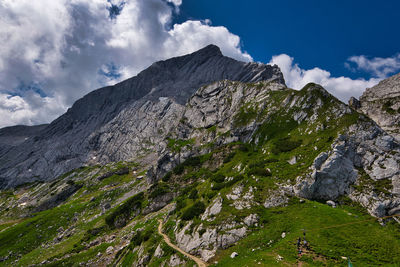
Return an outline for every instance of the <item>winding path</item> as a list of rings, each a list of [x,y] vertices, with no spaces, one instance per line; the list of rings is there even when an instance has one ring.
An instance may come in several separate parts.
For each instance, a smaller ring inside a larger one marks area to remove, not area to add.
[[[200,267],[206,267],[208,266],[206,262],[202,261],[201,259],[190,254],[184,251],[175,245],[171,243],[171,242],[168,236],[162,232],[162,229],[163,223],[161,219],[159,219],[159,223],[158,230],[159,234],[162,235],[163,238],[167,245],[191,259],[196,262],[196,264]]]

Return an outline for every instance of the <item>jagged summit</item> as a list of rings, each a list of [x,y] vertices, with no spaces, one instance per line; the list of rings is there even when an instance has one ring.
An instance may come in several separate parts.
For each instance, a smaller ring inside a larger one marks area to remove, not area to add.
[[[168,97],[172,98],[180,104],[184,104],[191,95],[200,87],[207,84],[224,79],[228,80],[246,82],[254,82],[264,80],[276,80],[284,85],[284,78],[278,67],[264,64],[241,62],[222,55],[219,47],[212,45],[208,45],[202,49],[190,54],[154,63],[149,67],[141,72],[136,76],[121,82],[115,85],[98,89],[88,94],[74,103],[67,113],[53,123],[49,128],[51,134],[60,130],[65,131],[65,127],[70,127],[71,122],[84,121],[99,113],[108,114],[99,124],[108,121],[123,108],[125,104],[145,97],[148,100],[156,100],[160,97]],[[58,122],[64,125],[64,127],[59,127]]]
[[[65,172],[88,163],[116,161],[129,159],[135,156],[144,139],[151,139],[152,135],[157,135],[157,126],[153,122],[161,119],[153,116],[159,111],[162,118],[171,108],[176,111],[183,106],[198,88],[217,81],[226,80],[246,82],[273,81],[285,87],[284,79],[279,67],[265,64],[241,62],[223,55],[218,47],[214,45],[209,45],[191,54],[156,62],[136,76],[121,82],[113,86],[109,86],[95,90],[76,101],[68,111],[36,134],[7,152],[0,153],[0,187],[13,185],[39,179],[44,180],[53,179]],[[167,98],[167,102],[160,102],[159,98]]]

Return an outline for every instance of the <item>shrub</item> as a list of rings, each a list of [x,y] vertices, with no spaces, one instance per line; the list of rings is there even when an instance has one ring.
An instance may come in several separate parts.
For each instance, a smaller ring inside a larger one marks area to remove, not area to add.
[[[193,189],[190,193],[189,195],[189,199],[197,199],[198,197],[198,190],[197,189]]]
[[[184,211],[182,215],[182,219],[185,220],[190,220],[198,216],[204,212],[205,211],[205,207],[204,203],[200,201],[196,201],[196,202]]]
[[[148,241],[153,233],[153,229],[151,228],[149,228],[144,231],[137,231],[137,232],[133,237],[131,240],[131,244],[135,245],[133,246],[138,246],[143,242],[144,242]]]
[[[271,176],[271,172],[266,169],[267,168],[258,167],[254,167],[256,168],[253,168],[248,171],[248,175],[253,175],[260,176],[264,177]]]
[[[216,183],[212,186],[212,190],[218,191],[224,188],[225,186],[225,184],[223,183]]]
[[[226,185],[228,187],[243,179],[245,177],[241,174],[237,175],[232,179],[233,180],[227,182]]]
[[[164,195],[169,192],[170,192],[170,190],[167,184],[163,183],[159,183],[152,187],[152,191],[149,196],[149,197],[153,199],[159,196]]]
[[[224,182],[225,178],[225,176],[220,173],[216,173],[218,174],[214,174],[211,178],[211,181],[218,183],[220,183]]]
[[[112,227],[113,228],[119,228],[125,226],[127,222],[135,211],[141,209],[142,202],[144,198],[144,193],[142,192],[130,198],[112,212],[108,215],[106,216],[105,220],[108,226]]]
[[[105,232],[107,230],[107,226],[103,225],[103,226],[98,227],[87,230],[84,235],[82,239],[83,241],[87,241],[94,237],[98,236],[101,233]]]
[[[229,162],[234,158],[235,154],[236,153],[232,152],[226,156],[223,161],[224,163],[228,163]]]
[[[390,114],[394,114],[397,112],[391,107],[392,105],[391,101],[389,101],[385,102],[382,106],[382,110],[385,111]]]
[[[192,157],[187,159],[183,164],[185,166],[190,166],[195,167],[200,166],[202,162],[201,161],[200,157],[196,156],[197,157]]]
[[[207,230],[203,228],[199,230],[199,235],[202,236],[206,231]]]
[[[288,152],[293,150],[300,146],[302,142],[301,140],[291,140],[290,137],[284,137],[286,138],[281,138],[276,141],[275,141],[272,151],[274,154],[278,154],[282,152]]]
[[[184,165],[182,164],[177,165],[173,170],[173,173],[177,175],[179,175],[183,173],[184,171]]]
[[[212,192],[208,192],[206,195],[207,198],[210,199],[214,198],[214,196],[218,193],[216,192],[210,191]]]
[[[238,149],[243,152],[248,152],[249,150],[248,146],[245,144],[240,144]]]
[[[186,202],[185,199],[181,198],[177,198],[176,203],[176,210],[178,211],[182,209],[186,206]]]
[[[166,173],[162,179],[163,182],[165,182],[169,181],[172,176],[172,172],[168,172],[167,175]]]

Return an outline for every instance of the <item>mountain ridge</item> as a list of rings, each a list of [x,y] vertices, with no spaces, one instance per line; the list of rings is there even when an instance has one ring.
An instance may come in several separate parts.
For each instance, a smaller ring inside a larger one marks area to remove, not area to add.
[[[45,180],[52,179],[68,171],[93,161],[97,158],[103,158],[102,164],[107,162],[108,155],[112,155],[115,151],[108,151],[103,155],[91,155],[92,151],[96,149],[96,132],[103,128],[126,110],[142,108],[147,102],[158,103],[160,97],[169,97],[174,103],[181,105],[200,87],[209,83],[224,79],[248,82],[255,82],[263,80],[275,80],[284,85],[284,78],[278,67],[257,63],[245,63],[223,56],[219,48],[214,45],[210,45],[191,54],[157,62],[141,72],[136,76],[115,85],[98,89],[77,100],[67,112],[55,120],[32,138],[8,151],[0,157],[0,187],[13,186],[38,179]],[[136,151],[134,151],[115,159],[120,160],[126,159]],[[121,118],[121,123],[125,119]]]
[[[166,266],[189,265],[193,263],[167,247],[156,230],[160,220],[164,220],[162,232],[180,249],[218,267],[249,264],[271,266],[279,262],[284,265],[345,265],[349,256],[357,266],[395,264],[400,261],[400,229],[397,223],[400,215],[400,144],[366,115],[340,101],[318,84],[309,83],[300,90],[288,89],[277,74],[254,82],[219,80],[201,86],[181,105],[177,100],[179,96],[157,94],[128,103],[105,124],[93,113],[76,123],[68,115],[73,127],[67,132],[47,140],[30,138],[23,144],[12,149],[19,157],[30,143],[35,150],[27,161],[11,169],[25,181],[17,168],[40,167],[35,173],[45,170],[52,179],[19,185],[7,183],[8,189],[0,191],[0,265],[93,266]],[[295,245],[300,235],[306,237],[309,246]],[[55,167],[59,173],[75,166],[80,166],[55,178]],[[249,76],[257,80],[259,71]],[[299,256],[298,250],[305,248]]]

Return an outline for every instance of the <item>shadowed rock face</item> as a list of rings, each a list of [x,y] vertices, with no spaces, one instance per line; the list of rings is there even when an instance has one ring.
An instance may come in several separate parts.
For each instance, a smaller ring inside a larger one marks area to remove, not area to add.
[[[92,92],[77,101],[68,111],[32,137],[0,154],[0,188],[15,186],[19,184],[36,180],[50,180],[65,172],[88,163],[105,163],[110,161],[127,160],[137,156],[146,142],[154,143],[153,136],[159,135],[160,128],[165,133],[171,129],[183,106],[194,92],[202,86],[221,80],[228,80],[246,82],[269,81],[273,80],[284,85],[284,78],[278,67],[256,63],[245,63],[223,56],[219,48],[212,44],[194,53],[155,63],[134,77],[113,86],[105,87]]]
[[[24,142],[28,139],[33,137],[39,134],[42,130],[46,128],[47,124],[42,124],[44,125],[30,126],[19,125],[15,126],[7,127],[0,129],[0,156],[7,152],[11,148],[20,144]]]
[[[377,85],[366,90],[360,98],[360,106],[358,110],[369,116],[372,119],[381,127],[386,131],[394,136],[398,140],[400,140],[400,73],[382,81]]]

